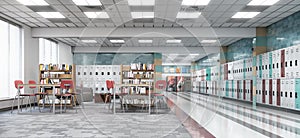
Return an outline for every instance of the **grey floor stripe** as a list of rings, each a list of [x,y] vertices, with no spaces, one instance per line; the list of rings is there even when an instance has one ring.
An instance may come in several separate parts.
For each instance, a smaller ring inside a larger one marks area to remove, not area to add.
[[[202,107],[217,113],[218,114],[235,122],[242,125],[247,127],[260,133],[266,136],[274,138],[283,138],[280,136],[270,132],[257,127],[253,125],[243,121],[230,116],[220,112],[208,107],[206,107],[203,105],[190,100],[190,99],[184,97],[176,94],[177,93],[173,93],[171,94],[176,95],[188,101],[196,104]]]
[[[300,128],[294,127],[287,124],[282,123],[277,121],[275,121],[262,117],[249,113],[246,113],[242,111],[238,110],[236,110],[227,106],[221,105],[223,104],[218,103],[220,107],[228,111],[231,111],[243,116],[248,117],[249,117],[254,120],[258,120],[257,121],[265,123],[278,128],[286,128],[286,130],[288,130],[293,133],[298,134],[300,133]],[[205,101],[211,103],[213,102],[210,101]],[[238,107],[241,108],[246,108],[244,107]],[[190,96],[188,95],[184,94],[187,96]],[[201,98],[196,98],[199,99]],[[182,92],[181,94],[183,94]]]

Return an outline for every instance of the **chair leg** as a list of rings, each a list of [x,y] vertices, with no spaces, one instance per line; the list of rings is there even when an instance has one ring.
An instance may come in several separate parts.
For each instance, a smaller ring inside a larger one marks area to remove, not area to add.
[[[77,98],[74,97],[76,96],[71,96],[73,103],[75,107],[75,109],[77,114],[77,108],[76,105],[77,107],[76,102]],[[75,99],[76,99],[76,100],[75,101]]]

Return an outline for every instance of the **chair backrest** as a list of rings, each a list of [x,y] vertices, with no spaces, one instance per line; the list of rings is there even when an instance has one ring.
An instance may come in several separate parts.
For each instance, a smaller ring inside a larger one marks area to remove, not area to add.
[[[114,81],[106,80],[106,85],[108,90],[111,90],[109,89],[114,88]]]
[[[28,83],[31,84],[35,84],[37,83],[33,80],[29,80]],[[29,86],[29,88],[33,89],[37,87],[35,86]]]
[[[16,90],[17,88],[18,90],[18,85],[23,84],[23,81],[21,80],[15,80],[14,82]],[[19,88],[21,89],[25,86],[21,86]]]
[[[164,80],[158,80],[157,82],[156,80],[155,87],[157,89],[165,89],[166,87],[166,81]]]
[[[61,80],[60,88],[63,89],[73,89],[73,85],[74,87],[73,82],[72,80],[71,80]]]

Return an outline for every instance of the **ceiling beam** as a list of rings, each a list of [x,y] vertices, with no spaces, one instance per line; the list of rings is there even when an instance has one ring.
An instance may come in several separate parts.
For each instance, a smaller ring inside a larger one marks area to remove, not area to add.
[[[215,53],[219,53],[220,51],[220,47],[216,46],[208,47],[174,47],[170,46],[162,47],[142,47],[144,46],[136,47],[91,47],[81,47],[77,46],[72,48],[73,49],[73,53],[152,53],[156,52],[164,54],[188,54],[186,55],[193,54],[199,54],[199,56],[205,56],[209,54]]]
[[[255,37],[256,33],[256,28],[32,28],[32,37],[54,38],[61,37],[113,37],[117,38],[128,37],[150,37],[148,38],[157,37],[166,37],[177,38],[184,37],[202,37],[207,38],[230,37],[245,37],[243,38]]]

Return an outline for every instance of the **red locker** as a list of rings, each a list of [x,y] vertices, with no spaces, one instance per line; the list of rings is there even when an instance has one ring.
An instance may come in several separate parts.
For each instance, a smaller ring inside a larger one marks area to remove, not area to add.
[[[243,80],[243,99],[246,100],[246,80]]]
[[[228,64],[225,64],[224,67],[224,80],[228,80]]]
[[[265,80],[263,78],[262,83],[262,103],[265,103],[265,90],[266,92],[265,85]]]
[[[253,80],[250,80],[250,93],[251,91],[250,96],[250,101],[253,101]]]
[[[281,77],[285,77],[285,50],[283,50],[285,49],[281,50],[281,72],[280,70],[281,74]]]
[[[272,104],[272,100],[273,102],[272,97],[273,97],[272,94],[273,91],[272,86],[272,79],[270,79],[269,82],[269,104],[273,105]]]
[[[281,98],[280,91],[281,93],[280,84],[280,79],[277,79],[277,106],[280,106],[281,105],[280,96]]]

